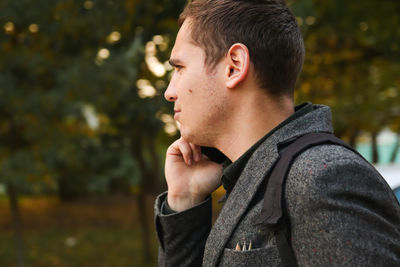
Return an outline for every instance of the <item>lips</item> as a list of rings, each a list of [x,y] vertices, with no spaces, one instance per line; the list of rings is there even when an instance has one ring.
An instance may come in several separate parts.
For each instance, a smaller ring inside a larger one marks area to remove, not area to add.
[[[179,115],[181,111],[182,110],[174,109],[175,114],[174,115],[174,119],[177,120]]]

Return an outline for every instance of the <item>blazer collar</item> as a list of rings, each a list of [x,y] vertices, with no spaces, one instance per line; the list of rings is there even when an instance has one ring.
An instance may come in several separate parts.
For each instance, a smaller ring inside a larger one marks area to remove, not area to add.
[[[314,105],[314,110],[282,127],[265,140],[252,155],[230,194],[215,223],[211,230],[206,243],[203,261],[203,266],[216,266],[228,240],[236,226],[247,209],[265,177],[267,177],[272,167],[279,157],[278,148],[278,144],[287,141],[292,140],[307,133],[314,132],[323,132],[332,133],[331,117],[330,108],[320,105]]]

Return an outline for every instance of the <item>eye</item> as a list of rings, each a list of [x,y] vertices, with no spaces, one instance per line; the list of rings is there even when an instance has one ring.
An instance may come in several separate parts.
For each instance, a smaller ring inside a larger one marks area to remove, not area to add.
[[[176,71],[178,72],[182,70],[183,68],[184,67],[180,65],[176,65],[175,68]]]

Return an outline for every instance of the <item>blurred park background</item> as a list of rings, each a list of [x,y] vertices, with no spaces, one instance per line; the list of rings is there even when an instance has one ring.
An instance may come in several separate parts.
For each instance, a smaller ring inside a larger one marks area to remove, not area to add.
[[[0,266],[156,266],[157,243],[153,223],[153,204],[155,196],[166,189],[163,174],[164,155],[168,145],[180,135],[172,117],[172,105],[163,100],[163,93],[167,86],[172,70],[167,61],[178,29],[176,21],[187,0],[0,0]],[[306,60],[296,93],[296,102],[310,101],[332,106],[336,134],[357,148],[374,164],[400,164],[400,0],[293,0],[287,2],[297,18],[304,35],[306,47]],[[224,194],[220,188],[215,194]]]

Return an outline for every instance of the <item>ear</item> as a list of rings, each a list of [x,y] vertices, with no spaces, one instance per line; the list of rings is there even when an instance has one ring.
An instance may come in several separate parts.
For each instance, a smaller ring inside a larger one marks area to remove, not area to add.
[[[248,49],[245,45],[240,43],[236,43],[231,46],[226,56],[227,62],[226,71],[225,76],[226,74],[226,86],[229,88],[235,88],[238,84],[246,79],[249,70],[250,64],[250,55]]]

